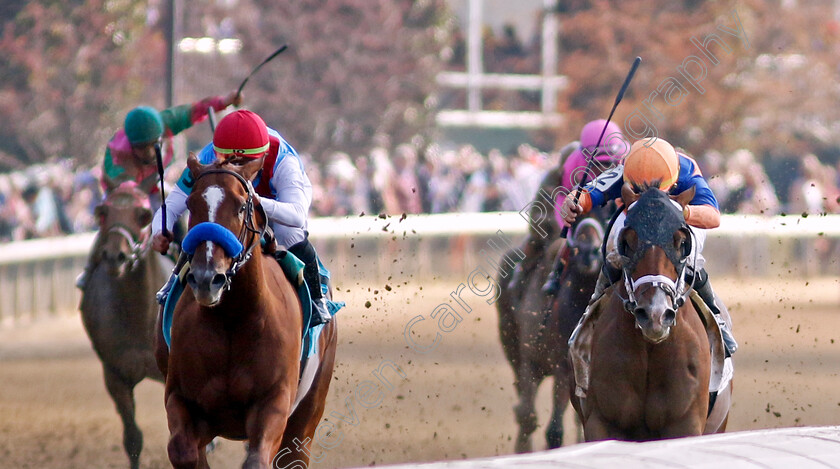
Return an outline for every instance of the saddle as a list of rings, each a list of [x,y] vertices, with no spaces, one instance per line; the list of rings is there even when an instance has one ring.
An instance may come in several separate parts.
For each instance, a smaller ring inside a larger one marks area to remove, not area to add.
[[[592,338],[599,317],[616,284],[614,284],[606,288],[601,296],[588,306],[583,316],[569,339],[569,355],[572,362],[576,385],[574,394],[583,400],[586,396],[590,380],[590,373]],[[734,368],[731,358],[725,357],[725,347],[723,341],[722,333],[712,312],[695,291],[691,290],[689,296],[705,327],[710,346],[711,362],[711,368],[709,388],[710,398],[709,414],[711,413],[716,396],[728,386],[734,376]]]

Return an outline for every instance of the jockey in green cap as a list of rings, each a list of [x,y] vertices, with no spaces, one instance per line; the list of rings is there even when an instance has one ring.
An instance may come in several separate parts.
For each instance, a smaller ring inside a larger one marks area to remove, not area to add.
[[[210,107],[219,112],[231,105],[238,106],[241,102],[241,95],[234,91],[226,96],[211,96],[190,104],[179,105],[160,111],[148,106],[137,106],[126,114],[123,128],[117,131],[107,144],[104,158],[102,184],[106,195],[123,182],[130,181],[137,183],[141,190],[147,193],[153,210],[160,206],[155,145],[160,142],[164,168],[173,161],[174,150],[172,137],[200,122],[207,118]],[[86,285],[87,277],[93,266],[90,257],[84,270],[76,279],[76,286],[84,291]]]

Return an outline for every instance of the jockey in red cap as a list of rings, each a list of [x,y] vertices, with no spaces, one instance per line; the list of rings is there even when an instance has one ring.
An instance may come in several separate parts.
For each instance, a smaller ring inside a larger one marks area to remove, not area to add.
[[[257,114],[246,110],[238,110],[224,117],[219,123],[214,133],[213,140],[199,153],[198,158],[203,165],[219,160],[227,160],[234,164],[241,164],[258,158],[263,159],[263,169],[252,182],[279,244],[284,246],[305,264],[304,273],[317,314],[313,314],[311,326],[328,322],[331,318],[322,292],[317,255],[308,238],[307,217],[312,200],[312,185],[304,170],[300,157],[292,146],[286,142],[276,130],[269,128]],[[166,199],[168,237],[162,233],[160,208],[156,213],[152,225],[153,229],[152,248],[162,253],[167,252],[171,240],[171,228],[179,217],[187,210],[186,201],[194,183],[189,169],[185,169],[175,188],[169,193]],[[161,292],[168,291],[169,282]]]

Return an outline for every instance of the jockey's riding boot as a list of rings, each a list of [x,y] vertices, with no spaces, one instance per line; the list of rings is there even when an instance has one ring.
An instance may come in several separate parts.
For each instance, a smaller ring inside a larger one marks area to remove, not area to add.
[[[287,249],[304,263],[304,278],[310,293],[312,304],[312,313],[309,326],[315,326],[329,322],[332,317],[329,312],[321,286],[321,279],[318,259],[316,252],[308,238]]]
[[[183,268],[188,261],[188,255],[184,252],[182,250],[171,273],[167,281],[161,289],[156,294],[156,299],[159,305],[165,305],[166,301],[173,286],[177,280]]]
[[[321,287],[320,275],[317,261],[306,265],[304,269],[304,274],[310,294],[313,306],[310,326],[315,326],[329,322],[332,317],[329,312]],[[312,273],[314,270],[314,276]]]
[[[542,287],[541,291],[549,295],[556,294],[560,287],[560,278],[564,267],[564,263],[559,252],[555,260],[548,277],[545,283]]]
[[[731,327],[731,318],[723,302],[718,300],[712,288],[707,271],[703,268],[695,277],[693,288],[698,294],[714,315],[722,334],[723,341],[729,356],[735,353],[738,349],[738,345],[733,335]]]
[[[156,294],[156,299],[159,305],[163,305],[165,304],[170,292],[173,285],[178,277],[178,273],[173,271],[164,285]]]

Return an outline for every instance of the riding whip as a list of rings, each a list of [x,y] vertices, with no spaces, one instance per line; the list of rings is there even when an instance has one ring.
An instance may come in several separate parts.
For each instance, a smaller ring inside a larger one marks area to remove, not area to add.
[[[158,141],[154,146],[155,150],[158,174],[159,175],[160,185],[161,210],[162,230],[163,235],[168,237],[167,223],[166,218],[167,213],[166,206],[164,188],[164,169],[160,142]]]
[[[237,96],[241,95],[242,90],[250,78],[263,66],[272,60],[278,55],[287,49],[287,45],[284,44],[253,69],[249,75],[243,80],[237,90]]]
[[[630,70],[617,96],[596,145],[596,149],[600,147],[604,135],[616,109],[628,87],[641,61],[641,57],[637,56],[634,61]],[[587,182],[588,176],[595,158],[593,153],[588,160],[585,172],[583,174],[580,181],[577,186],[574,198],[575,205],[577,204],[583,188]],[[568,232],[569,226],[565,225],[559,237],[565,238]]]

